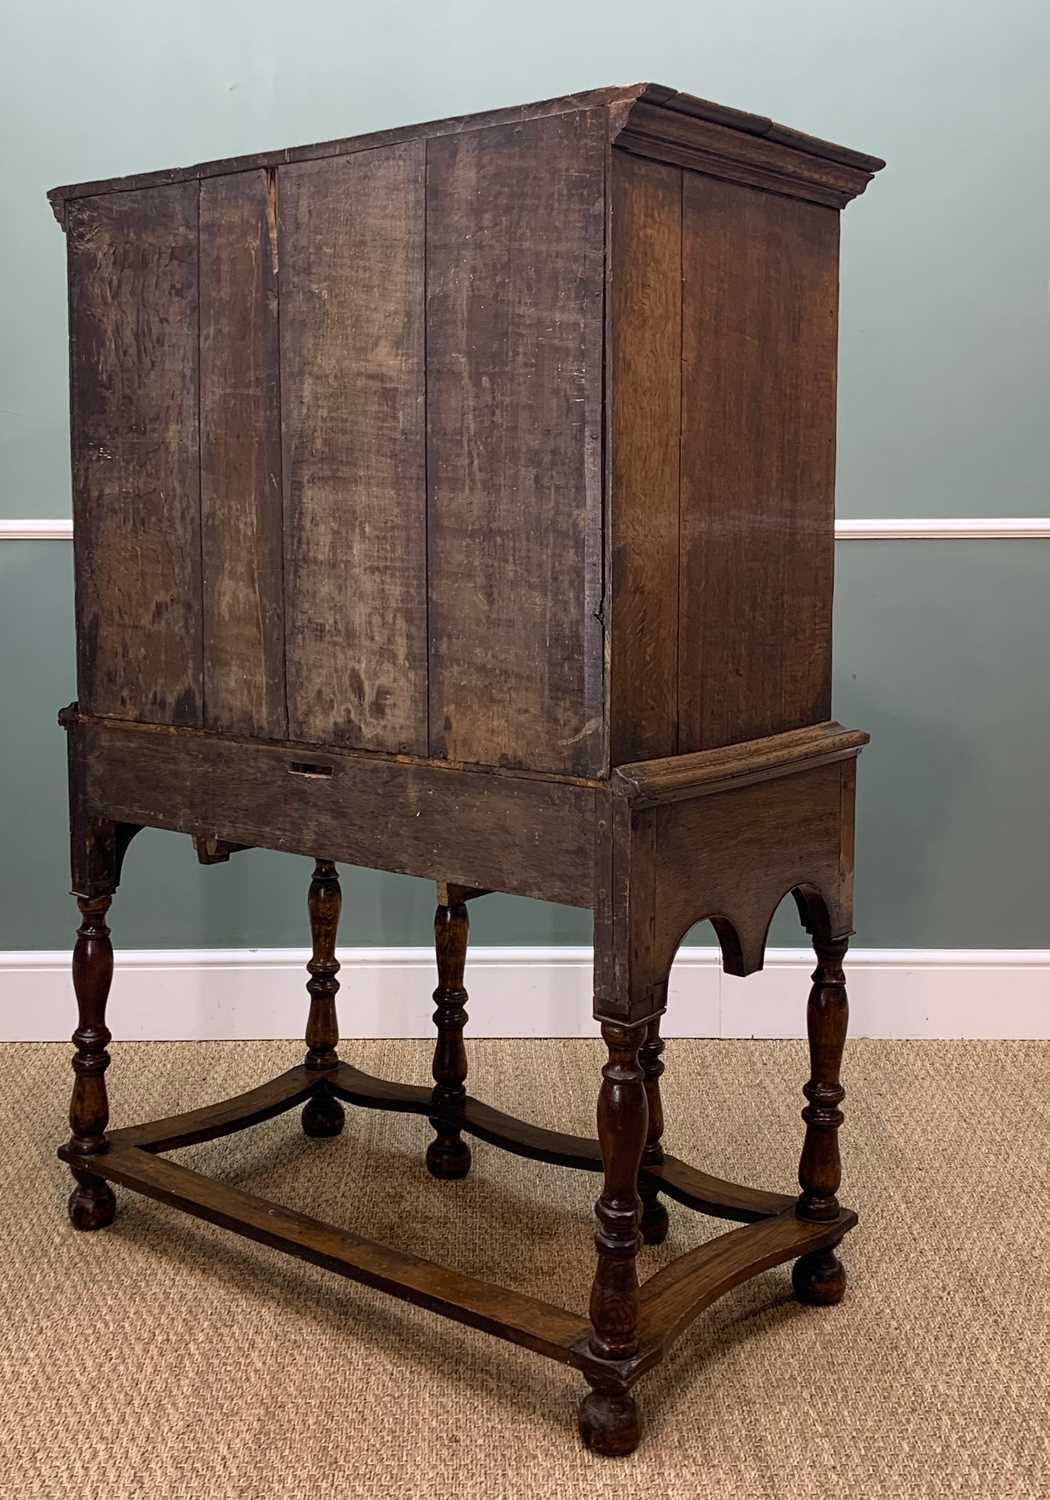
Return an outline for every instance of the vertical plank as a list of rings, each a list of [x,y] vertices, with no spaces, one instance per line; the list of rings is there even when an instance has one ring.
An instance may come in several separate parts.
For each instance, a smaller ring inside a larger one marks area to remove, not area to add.
[[[439,138],[428,144],[427,281],[431,753],[458,760],[590,775],[606,763],[601,605],[601,440],[605,112],[594,110]]]
[[[610,192],[610,238],[611,272],[607,396],[610,406],[609,481],[611,529],[610,761],[614,764],[676,754],[678,717],[679,467],[681,407],[681,168],[613,151]]]
[[[426,542],[424,402],[424,142],[416,141],[342,157],[281,167],[278,174],[282,400],[285,477],[286,636],[289,731],[294,739],[397,752],[427,753]]]
[[[286,736],[283,599],[283,555],[275,195],[273,173],[258,171],[205,179],[200,186],[200,351],[201,501],[206,728],[279,739]]]
[[[683,395],[679,681],[679,750],[684,753],[805,726],[829,717],[833,563],[838,211],[686,172],[683,183]]]
[[[112,194],[71,202],[67,222],[70,289],[71,403],[78,637],[78,695],[84,709],[96,714],[197,727],[202,723],[202,636],[198,425],[197,186],[196,182]]]

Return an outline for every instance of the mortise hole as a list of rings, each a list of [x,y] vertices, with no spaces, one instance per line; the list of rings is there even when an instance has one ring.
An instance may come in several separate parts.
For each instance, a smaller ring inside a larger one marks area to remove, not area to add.
[[[334,767],[317,763],[294,761],[287,767],[291,773],[303,776],[326,778],[332,777]]]

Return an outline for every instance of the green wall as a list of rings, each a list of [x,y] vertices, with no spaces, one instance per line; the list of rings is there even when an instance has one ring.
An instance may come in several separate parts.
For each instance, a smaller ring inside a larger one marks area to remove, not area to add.
[[[0,65],[0,127],[6,217],[0,244],[0,516],[69,515],[63,240],[43,197],[54,184],[337,136],[633,79],[656,79],[888,157],[890,166],[844,216],[838,509],[843,516],[1006,516],[1050,514],[1050,351],[1047,280],[1050,263],[1050,197],[1045,190],[1050,7],[1032,0],[956,4],[708,3],[510,5],[409,0],[384,5],[187,2],[177,9],[113,0],[89,10],[71,0],[8,0]],[[874,734],[860,765],[857,940],[868,947],[1026,947],[1047,945],[1045,854],[1050,842],[1045,776],[1050,719],[1046,658],[1050,609],[1050,541],[846,542],[838,546],[836,716]],[[69,543],[0,541],[0,948],[61,948],[72,930],[66,879],[63,741],[54,711],[74,696]],[[255,852],[201,871],[186,839],[150,832],[135,843],[113,923],[125,946],[289,945],[302,943],[306,861]],[[344,940],[378,945],[427,941],[433,896],[425,883],[362,871],[352,882]],[[587,914],[498,896],[478,905],[473,928],[479,942],[587,942]],[[774,940],[796,940],[786,919]]]

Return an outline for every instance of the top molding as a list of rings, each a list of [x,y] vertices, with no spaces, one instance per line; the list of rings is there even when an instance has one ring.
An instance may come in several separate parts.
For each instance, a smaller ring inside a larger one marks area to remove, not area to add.
[[[880,159],[795,131],[766,117],[731,109],[658,84],[643,83],[620,87],[607,87],[529,104],[461,116],[311,145],[210,161],[190,166],[54,187],[47,195],[58,222],[64,225],[65,203],[73,199],[171,184],[347,154],[421,138],[437,137],[583,110],[604,109],[608,112],[610,143],[632,152],[769,190],[804,197],[840,207],[863,191],[873,174],[886,164]]]

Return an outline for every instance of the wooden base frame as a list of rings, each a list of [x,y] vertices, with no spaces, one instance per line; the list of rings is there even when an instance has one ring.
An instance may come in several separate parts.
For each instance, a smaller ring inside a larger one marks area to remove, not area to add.
[[[441,1114],[430,1089],[379,1079],[342,1062],[325,1080],[301,1064],[264,1085],[223,1102],[163,1120],[109,1132],[105,1150],[84,1156],[68,1144],[57,1153],[72,1169],[133,1190],[242,1235],[497,1336],[597,1376],[608,1375],[607,1364],[590,1354],[588,1317],[388,1247],[282,1207],[164,1159],[165,1153],[234,1133],[303,1105],[328,1091],[352,1106],[440,1117],[443,1125],[530,1159],[596,1172],[603,1170],[599,1141],[555,1132],[522,1122],[467,1095],[458,1107]],[[684,1206],[741,1225],[690,1252],[650,1278],[641,1286],[639,1350],[617,1372],[628,1386],[655,1363],[701,1311],[741,1281],[781,1263],[833,1249],[856,1222],[856,1214],[841,1208],[833,1220],[817,1222],[798,1217],[795,1198],[724,1182],[669,1156],[656,1168],[643,1170],[644,1185]]]
[[[69,731],[73,873],[82,918],[72,964],[78,1008],[70,1141],[58,1151],[75,1176],[68,1212],[76,1229],[95,1230],[113,1221],[116,1183],[246,1236],[580,1369],[591,1388],[580,1407],[580,1435],[598,1453],[623,1456],[637,1447],[642,1427],[632,1387],[706,1307],[741,1281],[787,1260],[801,1301],[827,1306],[843,1296],[846,1275],[834,1251],[857,1217],[839,1204],[840,1065],[848,1008],[842,966],[850,929],[853,763],[864,737],[830,724],[725,750],[622,768],[605,784],[558,782],[355,756],[292,761],[280,747],[86,720],[70,710],[61,719]],[[321,848],[307,898],[312,941],[305,1059],[301,1065],[238,1097],[154,1123],[108,1131],[106,1002],[113,968],[107,914],[130,839],[145,824],[191,833],[202,864],[216,863],[244,846]],[[345,1106],[421,1114],[434,1130],[426,1165],[442,1181],[467,1175],[472,1136],[523,1157],[601,1174],[603,1186],[595,1207],[596,1270],[587,1314],[500,1287],[299,1214],[166,1160],[166,1153],[226,1135],[301,1106],[304,1132],[324,1139],[344,1129]],[[659,1025],[673,953],[690,925],[711,916],[731,973],[760,968],[769,919],[785,890],[793,892],[818,956],[808,1008],[811,1065],[797,1198],[722,1181],[665,1153],[659,1081],[663,1066]],[[608,1054],[598,1094],[597,1139],[568,1135],[518,1120],[467,1093],[465,978],[469,901],[497,888],[535,894],[541,886],[595,910],[595,1008]],[[336,935],[342,895],[332,854],[347,858],[347,807],[366,815],[370,797],[387,797],[401,785],[401,821],[386,803],[383,824],[399,858],[382,858],[371,831],[353,835],[361,862],[422,873],[456,846],[433,808],[449,801],[473,842],[474,883],[437,876],[434,1087],[424,1088],[369,1076],[338,1056]],[[638,1251],[669,1231],[665,1200],[739,1225],[639,1282]],[[512,868],[492,832],[532,827],[519,879],[492,879]],[[308,766],[302,834],[285,817],[285,773]],[[233,812],[220,814],[215,787],[229,792]],[[553,835],[546,845],[535,834],[536,820]],[[557,813],[546,825],[552,787]]]

